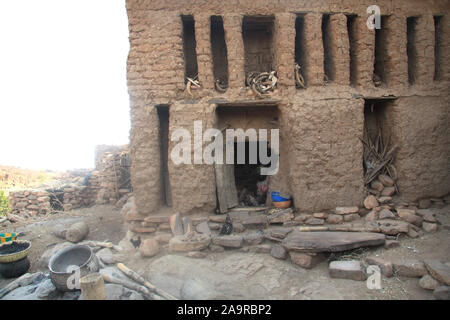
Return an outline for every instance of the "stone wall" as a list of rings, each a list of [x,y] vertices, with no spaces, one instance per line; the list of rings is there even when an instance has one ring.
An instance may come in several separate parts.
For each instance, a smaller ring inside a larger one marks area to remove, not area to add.
[[[450,69],[448,28],[439,28],[439,77],[434,79],[434,16],[440,16],[441,25],[448,26],[450,4],[446,1],[377,1],[385,22],[382,33],[385,40],[381,49],[384,73],[382,85],[374,84],[376,32],[367,29],[367,6],[374,4],[369,1],[271,1],[267,0],[245,1],[155,1],[127,0],[130,38],[130,50],[127,67],[128,86],[131,103],[131,174],[137,208],[141,215],[155,214],[163,208],[159,128],[156,105],[169,107],[169,135],[177,128],[187,128],[192,134],[193,120],[202,120],[205,128],[217,125],[217,108],[226,105],[257,107],[268,103],[249,95],[245,86],[246,52],[242,35],[242,27],[245,16],[273,16],[271,59],[279,80],[277,89],[268,100],[278,107],[281,149],[280,172],[271,178],[270,189],[292,193],[297,210],[308,212],[333,208],[339,205],[361,205],[365,195],[362,160],[363,146],[359,140],[364,134],[364,99],[393,99],[394,132],[400,145],[396,160],[400,193],[405,199],[415,200],[421,197],[439,197],[450,192],[448,133],[448,112]],[[210,212],[216,205],[214,174],[212,166],[196,164],[176,166],[169,160],[168,168],[174,210],[187,214],[203,211]],[[224,94],[215,90],[210,33],[210,18],[214,15],[222,16],[227,50],[229,86]],[[180,15],[192,15],[195,21],[196,48],[200,88],[192,91],[192,96],[185,90],[183,42],[183,27]],[[298,15],[304,18],[304,74],[307,85],[305,89],[296,89],[294,78],[295,50],[295,22]],[[415,37],[417,77],[412,85],[408,83],[407,17],[419,16]],[[321,30],[323,14],[329,14],[328,45],[324,47]],[[324,78],[324,55],[329,57],[334,76],[326,82]],[[353,22],[349,38],[348,18]],[[170,142],[169,153],[176,143]]]

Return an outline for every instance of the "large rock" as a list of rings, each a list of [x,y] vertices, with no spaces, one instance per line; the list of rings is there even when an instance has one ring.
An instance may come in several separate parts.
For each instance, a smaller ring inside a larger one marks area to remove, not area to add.
[[[217,236],[212,239],[213,244],[231,248],[238,248],[242,247],[243,243],[243,238],[242,236],[234,235],[225,235],[223,236]]]
[[[170,239],[169,244],[169,250],[175,252],[185,252],[202,250],[208,247],[211,241],[211,237],[209,235],[194,233],[187,234],[189,235],[176,236]]]
[[[378,207],[379,204],[376,197],[372,195],[370,195],[365,198],[364,203],[365,208],[371,210],[369,209],[373,209],[377,207]]]
[[[293,251],[289,253],[291,261],[295,264],[301,267],[306,269],[310,269],[326,259],[325,255],[320,253],[309,253],[293,252]]]
[[[268,218],[264,215],[253,215],[255,216],[250,216],[242,221],[242,224],[247,228],[266,228],[268,225]]]
[[[252,233],[248,233],[244,234],[243,239],[245,244],[250,245],[257,245],[261,243],[264,239],[264,234],[260,232],[254,232]]]
[[[433,291],[433,298],[435,298],[437,300],[450,300],[450,286],[440,286]]]
[[[273,228],[267,231],[267,232],[270,236],[271,237],[281,239],[283,239],[294,229],[290,227],[279,227],[277,228]]]
[[[385,238],[384,234],[363,232],[308,232],[292,231],[283,241],[283,246],[290,251],[307,252],[335,252],[349,250],[361,247],[383,245],[385,242]]]
[[[408,233],[409,229],[408,227],[409,225],[407,222],[388,219],[384,220],[381,220],[377,221],[378,224],[382,233],[388,235],[396,235],[400,233]]]
[[[419,286],[424,289],[431,290],[433,290],[440,286],[439,282],[429,275],[424,275],[419,281]]]
[[[367,265],[375,265],[379,267],[382,275],[386,276],[387,277],[391,277],[393,274],[393,264],[390,262],[378,257],[366,257],[365,261]]]
[[[438,230],[438,227],[436,223],[433,223],[423,222],[422,226],[425,231],[430,233],[435,232]]]
[[[424,263],[422,261],[414,260],[407,260],[403,261],[393,262],[394,266],[394,270],[396,271],[397,275],[407,277],[418,278],[428,274],[427,270]]]
[[[351,261],[332,261],[329,266],[329,271],[330,277],[335,278],[348,279],[360,281],[364,281],[367,277],[365,272],[363,266],[360,261],[353,260]]]
[[[335,212],[337,214],[344,215],[353,213],[357,213],[359,212],[359,208],[355,206],[351,207],[336,207]]]
[[[378,212],[376,210],[372,210],[364,217],[365,221],[376,221],[378,218]]]
[[[143,241],[142,240],[140,247],[139,246],[139,251],[142,257],[151,257],[155,255],[159,252],[160,248],[159,244],[158,243],[155,239],[147,239]]]
[[[450,285],[450,266],[441,262],[437,260],[428,259],[424,261],[425,266],[431,276],[440,282],[446,284],[446,285]]]
[[[287,255],[287,252],[285,248],[280,245],[274,245],[271,250],[270,253],[274,258],[281,259],[286,259]]]

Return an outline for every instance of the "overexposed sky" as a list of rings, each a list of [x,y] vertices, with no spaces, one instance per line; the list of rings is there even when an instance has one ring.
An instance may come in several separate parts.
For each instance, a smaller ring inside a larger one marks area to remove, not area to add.
[[[96,144],[128,144],[130,122],[129,117],[129,100],[126,84],[126,61],[129,48],[127,20],[124,0],[0,0],[0,165],[11,165],[34,169],[44,169],[61,170],[77,168],[89,168],[94,166],[94,150]]]

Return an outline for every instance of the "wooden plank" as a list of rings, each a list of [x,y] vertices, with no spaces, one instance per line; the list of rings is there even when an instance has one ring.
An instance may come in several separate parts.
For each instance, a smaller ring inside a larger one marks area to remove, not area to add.
[[[336,252],[354,249],[361,247],[381,245],[385,243],[385,234],[362,232],[308,232],[292,231],[283,241],[283,246],[288,250],[303,252]]]

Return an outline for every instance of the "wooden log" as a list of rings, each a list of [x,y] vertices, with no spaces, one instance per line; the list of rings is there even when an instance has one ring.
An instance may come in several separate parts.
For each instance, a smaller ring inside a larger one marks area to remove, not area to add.
[[[118,284],[123,286],[127,288],[138,292],[148,299],[153,300],[162,300],[162,298],[155,294],[151,292],[145,287],[132,282],[114,277],[111,276],[107,274],[104,274],[103,277],[104,281],[111,283]]]
[[[100,273],[91,273],[81,278],[80,281],[81,296],[82,300],[106,300],[106,290],[103,277]]]
[[[119,270],[132,279],[143,285],[151,291],[154,292],[164,298],[168,300],[178,300],[178,299],[170,294],[163,291],[152,284],[139,275],[139,274],[125,266],[123,263],[118,263],[117,266]]]
[[[86,237],[89,232],[89,228],[87,224],[84,222],[80,222],[73,224],[66,232],[66,240],[71,241],[69,242],[77,243],[81,241]]]

